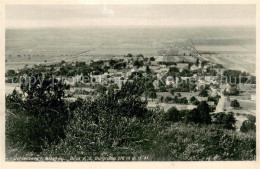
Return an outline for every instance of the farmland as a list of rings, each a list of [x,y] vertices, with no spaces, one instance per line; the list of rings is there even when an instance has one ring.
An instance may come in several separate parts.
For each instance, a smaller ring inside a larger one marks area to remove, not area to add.
[[[125,55],[128,53],[137,54],[141,53],[145,56],[149,57],[153,56],[157,56],[159,51],[163,49],[172,47],[175,39],[183,39],[190,38],[193,40],[196,47],[200,52],[215,52],[219,54],[215,55],[202,55],[203,58],[222,64],[227,68],[242,69],[252,73],[255,73],[255,66],[247,66],[255,63],[255,30],[252,28],[208,28],[173,28],[175,27],[163,28],[150,27],[148,28],[141,27],[127,28],[124,27],[120,28],[111,28],[65,29],[6,29],[6,47],[5,51],[6,61],[6,70],[11,69],[23,68],[26,64],[30,66],[34,64],[47,63],[53,63],[61,60],[70,61],[88,61],[94,59]]]

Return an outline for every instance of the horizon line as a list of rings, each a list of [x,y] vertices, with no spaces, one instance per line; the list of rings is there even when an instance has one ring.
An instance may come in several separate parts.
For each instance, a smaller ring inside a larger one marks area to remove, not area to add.
[[[209,28],[222,28],[220,27],[227,28],[234,28],[238,27],[249,28],[256,28],[256,25],[105,25],[95,25],[91,26],[52,26],[34,27],[5,27],[5,29],[59,29],[76,29],[95,28],[142,28],[140,27],[149,28],[190,28],[196,28],[200,27]]]

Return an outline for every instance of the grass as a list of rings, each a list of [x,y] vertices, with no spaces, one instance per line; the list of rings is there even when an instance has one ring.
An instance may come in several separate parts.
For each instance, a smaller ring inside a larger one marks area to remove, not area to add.
[[[165,127],[151,126],[147,128],[144,138],[137,143],[132,143],[127,146],[114,148],[114,151],[107,151],[94,155],[88,152],[81,150],[75,147],[85,144],[83,143],[74,142],[74,147],[65,146],[64,142],[57,146],[46,150],[39,154],[28,152],[24,152],[19,150],[13,149],[12,152],[7,151],[7,161],[25,161],[29,160],[40,161],[113,161],[119,161],[123,160],[130,161],[177,161],[218,160],[255,160],[255,136],[253,135],[240,133],[233,131],[216,129],[218,128],[214,125],[206,126],[201,126],[192,124],[174,123],[170,123]]]

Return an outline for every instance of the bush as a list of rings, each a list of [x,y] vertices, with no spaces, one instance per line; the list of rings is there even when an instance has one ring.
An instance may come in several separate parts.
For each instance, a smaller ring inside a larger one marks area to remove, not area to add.
[[[236,120],[234,116],[234,113],[232,112],[227,113],[227,114],[223,112],[221,112],[213,115],[214,119],[215,119],[213,123],[219,125],[221,125],[223,128],[231,130],[235,130],[236,128],[235,126]]]
[[[250,122],[255,123],[256,123],[256,117],[254,115],[248,114],[247,117]]]
[[[195,102],[193,101],[197,100],[193,95],[190,99],[190,102]]]
[[[180,112],[174,107],[170,108],[167,112],[165,116],[165,119],[168,121],[177,122],[181,120],[182,118],[182,116]]]
[[[165,98],[165,102],[168,103],[172,101],[174,99],[172,97],[168,96]]]
[[[240,131],[244,133],[250,132],[251,131],[255,132],[256,131],[256,127],[255,123],[252,122],[248,120],[245,120],[242,124],[241,128],[240,126]]]
[[[233,100],[232,102],[231,100],[231,105],[230,106],[234,108],[239,108],[240,106],[239,102],[237,100]]]
[[[201,121],[199,121],[200,123],[209,124],[211,123],[211,119],[210,110],[209,106],[206,101],[202,101],[202,103],[201,101],[197,107],[198,110],[200,114]]]
[[[202,89],[200,93],[199,92],[199,96],[204,97],[208,97],[208,91],[206,89]]]
[[[73,116],[66,130],[66,138],[57,146],[53,146],[51,149],[51,154],[54,154],[63,158],[67,158],[75,156],[85,157],[102,156],[102,153],[108,153],[114,156],[122,151],[124,147],[130,147],[124,150],[126,154],[132,153],[131,150],[130,145],[134,146],[141,141],[145,144],[144,133],[147,124],[151,118],[152,114],[146,107],[146,102],[142,101],[138,92],[130,89],[137,89],[139,88],[130,83],[122,87],[122,90],[102,96],[94,101],[85,101],[82,106],[78,108],[73,112]],[[129,92],[134,92],[133,94],[129,94]],[[66,150],[66,154],[62,153]]]
[[[64,85],[56,80],[52,81],[52,79],[44,78],[40,75],[37,77],[43,80],[41,85],[40,80],[38,80],[34,83],[22,83],[21,88],[24,94],[23,97],[16,92],[13,92],[11,96],[7,96],[6,105],[13,112],[9,114],[6,119],[6,137],[9,142],[14,145],[22,147],[26,150],[35,151],[40,151],[48,144],[57,144],[61,139],[65,137],[64,129],[67,123],[69,117],[69,113],[67,105],[63,99],[65,94],[64,91],[70,87]]]

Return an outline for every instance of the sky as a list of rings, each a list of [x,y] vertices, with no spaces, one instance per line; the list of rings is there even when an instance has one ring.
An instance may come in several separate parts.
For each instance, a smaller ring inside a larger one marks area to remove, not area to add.
[[[5,22],[7,28],[31,28],[54,27],[78,27],[113,26],[255,26],[255,16],[256,12],[255,5],[206,5],[208,4],[196,5],[167,4],[165,5],[7,5],[5,11]]]

